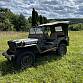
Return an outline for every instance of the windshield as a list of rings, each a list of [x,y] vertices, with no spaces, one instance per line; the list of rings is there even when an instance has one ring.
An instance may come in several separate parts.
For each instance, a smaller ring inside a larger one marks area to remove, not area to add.
[[[43,34],[42,28],[31,28],[29,32],[29,34]]]

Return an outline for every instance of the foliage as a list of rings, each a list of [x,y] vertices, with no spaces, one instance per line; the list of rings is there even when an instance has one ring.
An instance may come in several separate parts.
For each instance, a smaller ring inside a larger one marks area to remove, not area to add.
[[[81,23],[77,24],[73,24],[69,25],[69,30],[74,31],[78,31],[83,30],[83,24]]]
[[[39,17],[37,10],[36,12],[34,8],[33,7],[32,16],[30,16],[27,20],[22,14],[18,15],[17,15],[11,12],[9,9],[5,8],[0,8],[0,31],[10,31],[8,30],[13,31],[13,30],[20,31],[28,31],[29,29],[30,27],[31,29],[31,24],[33,26],[37,26],[38,24],[47,23],[47,18],[43,16],[42,15],[40,19],[40,15]]]
[[[10,11],[9,9],[5,8],[0,8],[0,31],[7,31],[11,30],[14,31],[12,30],[21,31],[27,31],[29,27],[28,28],[28,24],[29,22],[27,20],[22,14],[18,15],[15,14]]]
[[[33,16],[29,18],[30,23],[32,18],[32,26],[37,26],[39,24],[43,24],[48,22],[47,18],[41,15],[38,15],[38,12],[34,10],[36,9],[33,8],[32,15]]]
[[[40,24],[43,24],[43,19],[41,15],[40,14],[39,19]]]
[[[48,22],[47,18],[41,15],[39,15],[39,23],[42,24],[47,23]]]
[[[14,15],[12,18],[12,24],[13,24],[15,29],[17,30],[15,31],[26,31],[27,27],[27,21],[23,15],[21,13],[19,17],[19,15]]]
[[[13,30],[13,26],[10,21],[11,16],[13,13],[8,9],[6,9],[0,8],[0,30],[4,30],[2,31],[9,30]]]
[[[49,20],[45,17],[41,15],[38,15],[38,13],[33,7],[32,16],[30,16],[27,20],[22,14],[18,15],[17,15],[11,12],[9,9],[5,8],[0,8],[0,31],[28,31],[30,27],[31,28],[33,26],[38,26],[36,25],[43,24],[48,22],[59,21],[70,21],[71,24],[69,26],[69,30],[76,31],[83,30],[83,19],[81,18],[77,18],[75,19],[76,18],[68,19],[70,18],[66,19],[49,19]]]
[[[74,31],[78,31],[83,30],[83,18],[69,18],[65,19],[49,19],[49,22],[62,21],[69,21],[70,22],[69,26],[69,30]]]
[[[82,23],[83,23],[83,18],[67,18],[63,19],[50,19],[48,20],[52,22],[55,21],[68,21],[73,24]]]
[[[38,15],[37,10],[36,12],[34,8],[33,7],[32,16],[32,26],[36,26],[37,25],[37,21]]]

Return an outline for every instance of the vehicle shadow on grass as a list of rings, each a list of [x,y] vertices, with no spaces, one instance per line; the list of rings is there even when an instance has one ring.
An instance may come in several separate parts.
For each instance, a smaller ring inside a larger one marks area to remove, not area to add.
[[[0,73],[3,77],[4,76],[8,74],[14,74],[22,72],[22,71],[26,69],[20,69],[12,63],[11,62],[6,60],[7,61],[0,62]],[[62,57],[63,56],[58,56],[54,53],[47,53],[45,54],[44,54],[36,58],[36,61],[34,66],[31,67],[37,68],[39,65],[43,65],[53,61],[57,61],[61,59]]]
[[[43,65],[53,61],[57,61],[61,59],[62,57],[63,56],[59,56],[52,52],[48,53],[46,53],[36,58],[36,62],[34,66],[37,67],[39,65]]]

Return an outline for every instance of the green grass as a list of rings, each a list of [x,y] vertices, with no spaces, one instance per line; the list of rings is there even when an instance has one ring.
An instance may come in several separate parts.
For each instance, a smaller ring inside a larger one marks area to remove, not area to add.
[[[47,56],[46,56],[39,58],[38,59],[35,65],[35,67],[33,67],[25,69],[22,72],[21,70],[19,71],[14,68],[11,63],[8,62],[5,58],[6,57],[0,56],[0,83],[83,83],[83,31],[78,31],[76,32],[69,32],[70,42],[70,46],[69,44],[67,55],[62,57],[58,56],[54,55],[56,56],[50,54]],[[4,35],[5,33],[4,31],[2,34],[3,40],[2,42],[0,38],[0,50],[2,51],[8,48],[6,42],[7,40],[12,39],[27,37],[27,33],[18,33],[18,35],[16,35],[17,32],[12,33],[13,35],[14,33],[14,35],[10,37],[10,33],[7,33],[6,36]],[[1,38],[1,34],[0,36]]]

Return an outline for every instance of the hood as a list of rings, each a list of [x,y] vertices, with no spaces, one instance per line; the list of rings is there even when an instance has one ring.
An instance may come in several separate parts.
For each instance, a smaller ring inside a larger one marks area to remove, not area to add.
[[[14,48],[26,46],[26,45],[37,44],[38,40],[39,39],[27,38],[29,39],[24,39],[12,40],[8,41],[8,44],[10,48]]]
[[[13,40],[13,42],[17,43],[21,43],[22,42],[26,44],[30,44],[37,43],[38,39],[28,38],[27,39],[23,39]]]

